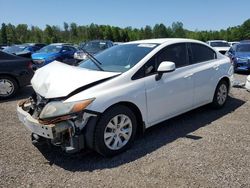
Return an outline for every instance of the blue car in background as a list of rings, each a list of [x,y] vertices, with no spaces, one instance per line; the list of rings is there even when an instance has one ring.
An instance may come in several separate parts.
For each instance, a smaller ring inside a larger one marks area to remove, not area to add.
[[[249,71],[250,69],[250,41],[248,42],[245,41],[238,44],[233,45],[229,50],[227,53],[227,54],[231,59],[234,65],[234,68],[235,72],[240,71]]]
[[[71,64],[71,63],[73,64],[72,60],[74,60],[73,55],[74,57],[74,53],[78,50],[76,48],[68,44],[56,43],[45,46],[31,56],[34,65],[34,69],[42,67],[50,63],[55,60],[66,63]]]

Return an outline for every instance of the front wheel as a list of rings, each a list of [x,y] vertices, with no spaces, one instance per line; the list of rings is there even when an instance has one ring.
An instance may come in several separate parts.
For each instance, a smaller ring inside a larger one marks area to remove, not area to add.
[[[94,140],[95,150],[102,155],[108,157],[113,156],[124,151],[129,148],[134,140],[136,131],[137,121],[136,123],[136,118],[133,112],[129,108],[125,106],[117,105],[112,108],[108,109],[101,117],[96,126],[94,137]]]
[[[216,88],[212,104],[214,108],[220,108],[224,106],[228,97],[228,93],[229,89],[228,83],[226,81],[222,80],[223,81],[220,81]]]

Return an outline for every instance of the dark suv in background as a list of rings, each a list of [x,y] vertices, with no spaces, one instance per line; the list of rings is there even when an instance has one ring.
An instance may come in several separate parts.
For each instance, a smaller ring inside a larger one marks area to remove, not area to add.
[[[87,54],[86,56],[85,51],[91,54],[92,55],[94,55],[104,50],[113,46],[114,46],[114,43],[112,41],[108,40],[93,40],[88,42],[87,42],[83,44],[77,52],[75,52],[74,57],[76,60],[81,61],[87,59]]]

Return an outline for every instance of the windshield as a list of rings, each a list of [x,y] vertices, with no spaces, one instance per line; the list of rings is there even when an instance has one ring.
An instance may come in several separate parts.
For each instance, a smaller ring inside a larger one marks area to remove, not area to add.
[[[239,44],[241,45],[237,45],[236,50],[236,52],[246,52],[250,53],[250,44]]]
[[[58,45],[49,45],[47,46],[46,46],[42,48],[37,52],[42,53],[55,53],[60,52],[60,51],[62,48],[62,46]]]
[[[26,46],[20,45],[13,45],[15,46],[11,46],[4,49],[3,51],[9,53],[16,53],[20,52],[24,50]]]
[[[212,47],[230,47],[230,45],[226,42],[212,42],[210,43]]]
[[[121,45],[115,46],[104,51],[96,55],[95,58],[101,63],[100,67],[105,71],[114,72],[125,72],[131,68],[150,52],[158,45],[156,44],[123,44],[125,45]],[[81,62],[80,67],[95,70],[100,70],[92,61],[91,59],[88,59]]]
[[[107,42],[95,41],[90,41],[92,42],[85,43],[82,48],[87,51],[90,52],[94,52],[92,53],[97,52],[98,52],[103,50],[107,48],[108,47],[106,43]]]

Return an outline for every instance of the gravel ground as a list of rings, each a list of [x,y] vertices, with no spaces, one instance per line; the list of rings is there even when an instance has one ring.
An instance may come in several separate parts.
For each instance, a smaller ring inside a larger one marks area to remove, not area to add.
[[[250,94],[245,89],[239,88],[232,88],[228,102],[224,108],[219,110],[213,110],[207,106],[205,106],[170,120],[164,122],[146,131],[145,135],[137,139],[135,143],[131,149],[124,153],[112,158],[104,158],[93,152],[83,152],[73,155],[66,155],[59,150],[43,147],[38,149],[31,144],[30,138],[30,134],[18,120],[15,109],[17,101],[28,96],[32,91],[31,87],[28,87],[19,92],[19,97],[9,101],[0,102],[0,141],[1,145],[0,156],[0,187],[250,187],[250,114]],[[236,79],[245,81],[247,75],[235,75]]]

